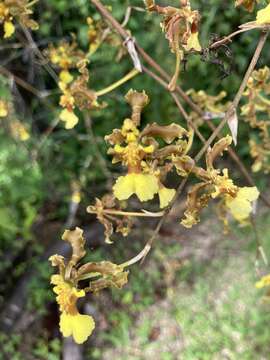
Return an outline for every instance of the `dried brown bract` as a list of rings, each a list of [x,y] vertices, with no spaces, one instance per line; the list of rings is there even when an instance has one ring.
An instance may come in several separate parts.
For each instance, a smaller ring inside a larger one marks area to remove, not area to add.
[[[200,52],[201,48],[198,38],[200,16],[198,10],[192,10],[189,1],[184,0],[180,1],[180,8],[169,6],[160,6],[155,4],[155,1],[145,1],[147,10],[151,12],[155,12],[163,16],[163,20],[161,26],[169,43],[170,49],[176,56],[176,63],[174,76],[167,88],[171,91],[175,91],[177,81],[180,71],[180,64],[184,57],[185,52],[195,51]]]
[[[121,233],[124,237],[128,235],[131,230],[133,224],[132,219],[123,212],[121,208],[116,206],[116,201],[112,195],[106,195],[101,200],[97,198],[96,199],[95,205],[91,205],[87,207],[87,212],[96,214],[98,221],[104,226],[105,230],[104,235],[105,233],[105,242],[110,244],[112,243],[111,238],[114,232],[117,233]]]

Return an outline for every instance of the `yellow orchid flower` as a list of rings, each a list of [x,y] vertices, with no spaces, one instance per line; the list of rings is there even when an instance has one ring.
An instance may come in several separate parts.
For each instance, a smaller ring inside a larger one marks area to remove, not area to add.
[[[12,36],[15,31],[15,27],[13,23],[10,21],[5,21],[4,24],[4,38],[8,38]]]
[[[71,74],[68,70],[62,70],[59,75],[59,78],[61,82],[65,84],[69,84],[73,80],[73,76]]]
[[[83,315],[78,313],[77,315],[71,315],[64,313],[63,312],[60,316],[60,330],[64,337],[66,337],[73,336],[74,340],[77,344],[81,344],[87,340],[87,339],[91,334],[95,327],[95,325],[94,321],[92,317],[88,315]]]
[[[0,23],[3,23],[4,37],[4,38],[8,38],[12,36],[15,31],[15,27],[13,23],[12,22],[12,17],[10,14],[10,10],[8,5],[3,2],[1,2],[0,5]]]
[[[60,121],[61,119],[64,123],[65,121],[65,129],[70,129],[74,128],[77,124],[79,120],[79,119],[75,114],[73,111],[69,111],[68,109],[63,109],[60,114]]]
[[[263,288],[269,286],[270,286],[270,274],[269,274],[265,276],[264,276],[255,284],[256,288],[261,289],[259,288]]]
[[[147,201],[153,199],[154,195],[158,193],[159,189],[157,177],[151,174],[131,173],[124,176],[119,177],[113,187],[113,191],[115,196],[118,200],[127,200],[131,195],[136,194],[140,201]]]
[[[79,313],[76,305],[78,299],[85,296],[85,291],[76,289],[76,288],[64,280],[61,275],[53,275],[51,278],[51,282],[54,286],[53,290],[57,295],[56,300],[59,306],[61,312],[60,319],[60,330],[64,337],[74,336],[73,337],[76,343],[81,344],[87,340],[87,339],[92,333],[95,327],[95,323],[93,318],[88,315],[84,315]]]
[[[238,189],[238,191],[235,198],[229,195],[225,195],[225,204],[226,206],[230,211],[232,215],[237,221],[242,222],[247,219],[252,211],[252,205],[251,203],[257,199],[259,195],[259,190],[255,187],[243,187]]]
[[[182,46],[184,47],[186,51],[194,50],[199,52],[200,50],[201,52],[201,47],[198,36],[200,34],[197,32],[193,32],[195,33],[191,33],[190,37],[188,38],[187,45]]]
[[[8,106],[6,102],[1,100],[0,101],[0,117],[6,117],[8,114]]]
[[[66,86],[67,85],[62,82],[59,82],[59,86],[60,88],[63,92],[63,95],[61,95],[59,104],[64,108],[74,108],[75,103],[75,99],[74,98],[68,89],[65,88],[64,90],[62,89],[62,85]]]
[[[174,189],[170,189],[163,186],[163,187],[160,188],[158,192],[160,203],[160,208],[164,208],[167,207],[174,197],[176,192],[176,190]]]
[[[269,5],[262,9],[257,12],[256,23],[259,25],[270,24],[270,3]]]

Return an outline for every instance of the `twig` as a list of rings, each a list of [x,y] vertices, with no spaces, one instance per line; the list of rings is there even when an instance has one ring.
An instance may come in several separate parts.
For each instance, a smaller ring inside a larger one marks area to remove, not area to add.
[[[59,80],[57,75],[53,69],[48,65],[47,61],[40,50],[39,49],[37,45],[33,39],[31,34],[29,30],[24,26],[22,24],[22,29],[29,43],[31,49],[33,49],[34,53],[44,62],[44,66],[47,71],[53,79],[57,85]]]
[[[260,25],[256,25],[256,26],[245,28],[241,28],[238,30],[230,34],[219,40],[215,42],[209,46],[209,49],[214,49],[224,44],[225,44],[231,40],[232,38],[241,33],[256,29],[260,29],[260,30],[265,28],[265,25],[261,26]]]
[[[48,95],[48,92],[40,91],[34,87],[30,84],[19,77],[14,75],[8,70],[0,65],[0,74],[4,74],[3,75],[11,78],[19,85],[39,98],[43,98]]]
[[[145,12],[145,9],[143,8],[131,6],[128,6],[127,8],[123,22],[121,24],[122,27],[125,27],[128,23],[133,9],[134,10],[135,10],[139,12]]]
[[[112,175],[108,168],[106,161],[103,157],[100,152],[99,147],[93,132],[91,118],[88,112],[83,113],[86,130],[88,134],[89,138],[89,140],[95,148],[95,155],[100,165],[100,167],[105,177],[107,178],[108,182],[108,188],[112,188]]]

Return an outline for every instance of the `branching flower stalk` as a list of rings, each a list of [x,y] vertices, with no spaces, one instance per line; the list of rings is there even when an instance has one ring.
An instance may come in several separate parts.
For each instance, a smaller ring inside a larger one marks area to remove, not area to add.
[[[259,193],[256,187],[238,187],[229,176],[227,169],[220,170],[214,166],[215,160],[228,148],[232,140],[230,136],[221,139],[210,148],[211,144],[219,134],[237,108],[266,41],[268,32],[263,32],[251,61],[237,93],[220,123],[209,138],[204,144],[202,148],[194,158],[189,155],[194,140],[194,131],[192,126],[187,129],[173,123],[164,127],[154,122],[141,129],[141,112],[150,100],[145,92],[129,91],[125,98],[132,109],[130,117],[124,120],[121,129],[115,129],[105,139],[110,146],[108,153],[113,156],[112,163],[118,163],[124,170],[124,174],[118,177],[113,187],[112,192],[88,208],[88,212],[96,214],[99,221],[104,225],[106,241],[110,243],[110,237],[114,231],[127,236],[131,229],[133,217],[161,217],[152,235],[140,253],[131,259],[119,265],[106,261],[105,262],[80,264],[86,253],[83,232],[80,228],[64,233],[62,239],[72,246],[72,255],[68,260],[59,255],[55,255],[50,258],[52,265],[58,267],[58,274],[51,279],[60,309],[60,330],[64,336],[72,336],[77,343],[83,343],[91,334],[95,326],[93,317],[78,313],[77,300],[90,292],[96,293],[108,287],[122,288],[127,282],[128,272],[124,269],[144,259],[151,249],[160,229],[187,182],[188,178],[191,174],[201,181],[192,187],[188,194],[186,211],[182,224],[188,228],[199,221],[200,212],[212,198],[220,197],[225,208],[229,209],[234,218],[240,222],[247,221],[252,211],[252,202],[257,199]],[[172,49],[176,53],[176,60],[182,58],[183,51],[195,50],[198,43],[198,29],[199,15],[190,8],[189,1],[180,0],[180,9],[158,6],[151,0],[145,2],[149,11],[155,11],[164,16],[163,27]],[[85,60],[79,69],[82,76],[75,80],[77,93],[71,91],[74,85],[67,68],[62,67],[62,87],[65,98],[61,100],[68,111],[68,105],[72,110],[76,101],[75,97],[79,93],[79,107],[89,106],[89,99],[83,96],[90,90],[86,86],[89,76]],[[134,195],[139,202],[147,202],[154,199],[158,195],[160,208],[166,208],[162,213],[140,212],[126,210],[129,198]],[[167,174],[174,170],[182,180],[177,189],[170,189],[165,186]],[[257,25],[264,25],[270,23],[268,16],[268,6],[257,15]],[[174,91],[179,70],[178,61],[174,76],[169,86],[169,91]],[[122,36],[127,34],[109,14],[110,23],[116,26]],[[103,14],[107,11],[98,0],[91,0]],[[198,162],[205,154],[205,168],[199,167]],[[268,279],[262,279],[263,285],[268,284]],[[179,110],[184,114],[184,110],[178,105]],[[189,125],[189,116],[184,115]],[[75,99],[73,104],[71,100],[70,94]],[[91,280],[85,285],[85,280]],[[250,5],[243,1],[243,5]]]

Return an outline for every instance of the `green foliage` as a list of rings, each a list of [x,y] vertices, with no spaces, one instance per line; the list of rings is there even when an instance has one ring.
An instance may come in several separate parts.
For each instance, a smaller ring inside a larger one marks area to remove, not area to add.
[[[25,336],[12,334],[11,336],[0,332],[1,351],[0,358],[1,360],[8,359],[21,360],[25,360],[26,358],[22,350],[28,340]],[[41,360],[59,360],[61,353],[61,345],[59,339],[54,339],[51,341],[47,341],[44,339],[40,338],[34,345],[32,350],[31,359],[33,358]]]
[[[60,339],[55,339],[49,342],[48,343],[41,339],[37,342],[37,343],[33,350],[33,355],[39,359],[42,360],[59,360],[61,355],[61,344],[59,340]]]
[[[22,247],[25,241],[31,239],[31,227],[36,217],[38,208],[43,197],[41,182],[42,177],[39,165],[30,158],[30,154],[26,147],[21,144],[16,143],[5,135],[2,130],[0,134],[0,186],[1,190],[0,197],[0,227],[1,249],[6,250],[11,247],[18,248]],[[16,237],[20,237],[23,239],[19,242],[16,242]]]
[[[22,336],[20,335],[15,335],[9,336],[3,333],[0,333],[0,341],[3,346],[1,350],[1,353],[0,358],[3,360],[5,356],[16,360],[23,360],[23,355],[18,352],[18,347],[20,343],[22,340]]]
[[[243,258],[239,262],[235,259],[230,262],[223,265],[220,261],[207,269],[205,277],[197,280],[192,291],[192,302],[185,297],[175,299],[175,316],[183,330],[186,338],[187,345],[183,353],[183,359],[191,359],[196,358],[205,359],[222,356],[226,353],[232,359],[250,359],[254,358],[254,354],[259,351],[260,356],[266,356],[267,352],[266,329],[270,319],[269,315],[263,308],[259,306],[259,297],[257,291],[254,286],[254,280],[251,264],[241,264]],[[222,275],[222,268],[228,269]],[[181,291],[186,291],[184,286]]]
[[[30,311],[36,311],[34,312],[40,315],[44,315],[47,314],[47,306],[54,298],[53,294],[51,290],[50,279],[51,274],[52,275],[53,271],[47,262],[34,262],[32,265],[32,269],[36,272],[36,276],[31,278],[31,280],[28,285],[27,289],[28,293],[27,304],[27,309]]]

